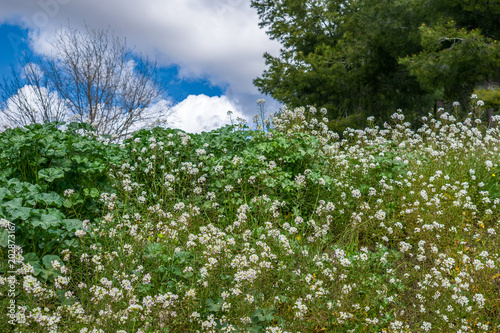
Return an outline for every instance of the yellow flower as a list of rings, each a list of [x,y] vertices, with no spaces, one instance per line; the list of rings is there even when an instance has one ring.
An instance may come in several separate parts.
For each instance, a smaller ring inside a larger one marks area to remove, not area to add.
[[[492,177],[495,177],[495,174],[492,174]]]
[[[299,242],[301,240],[301,236],[299,235],[297,235],[296,238]]]

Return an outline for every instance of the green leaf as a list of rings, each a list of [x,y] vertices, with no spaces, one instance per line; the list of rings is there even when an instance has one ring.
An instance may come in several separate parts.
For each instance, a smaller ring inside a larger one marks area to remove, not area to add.
[[[43,269],[39,261],[37,254],[31,252],[24,255],[25,262],[30,263],[33,267],[34,271],[34,275],[37,276],[43,271]]]
[[[61,224],[62,220],[57,217],[52,215],[42,214],[39,218],[33,219],[31,222],[32,226],[35,227],[39,226],[44,229],[46,230],[52,227],[55,227]]]
[[[255,310],[252,316],[254,320],[254,322],[263,322],[270,321],[274,320],[274,315],[273,317],[274,309],[272,308],[268,309],[259,309]]]
[[[8,243],[8,238],[9,232],[7,230],[3,229],[0,232],[0,246],[5,247],[7,247],[9,242]]]
[[[93,198],[95,198],[99,197],[99,191],[95,188],[90,188],[92,189],[86,188],[84,190],[84,194],[85,196],[89,196]]]
[[[51,215],[58,218],[60,220],[64,219],[65,217],[64,213],[63,213],[59,210],[54,208],[50,208],[50,207],[46,209],[48,215]]]
[[[34,275],[37,276],[41,274],[44,270],[40,263],[38,262],[34,262],[36,263],[31,263],[32,267],[33,265]]]
[[[6,188],[2,187],[0,187],[0,201],[4,199],[4,198],[9,196],[11,195],[10,191]]]
[[[30,263],[39,262],[39,259],[36,253],[32,252],[31,252],[24,255],[25,262],[26,262]]]
[[[68,131],[72,131],[75,132],[81,129],[88,131],[95,131],[95,130],[90,124],[83,122],[72,122],[67,125]],[[85,144],[85,142],[79,141],[74,144],[74,146],[80,148],[80,146],[84,146]]]
[[[56,179],[63,178],[64,176],[64,172],[62,168],[47,168],[49,169],[44,169],[40,170],[38,174],[40,179],[44,179],[48,182],[52,182]]]
[[[44,203],[42,204],[50,205],[54,205],[60,208],[63,203],[63,198],[61,198],[61,196],[54,192],[50,192],[52,193],[42,193],[37,195],[36,197],[37,201]]]
[[[40,272],[40,278],[42,278],[44,280],[53,280],[55,277],[60,275],[61,274],[52,268],[48,269],[42,269]]]
[[[63,244],[64,244],[63,248],[74,248],[78,247],[79,243],[76,239],[69,239],[71,240],[66,239]]]
[[[37,164],[40,165],[42,165],[48,161],[49,160],[45,157],[41,157],[37,160]]]
[[[62,223],[66,225],[66,229],[69,231],[74,231],[81,230],[83,227],[83,222],[77,219],[64,219]]]
[[[206,301],[206,305],[209,312],[219,312],[221,308],[223,303],[223,299],[219,297],[215,303],[212,299],[207,299]]]
[[[191,253],[183,251],[179,251],[181,252],[176,252],[174,255],[174,257],[178,259],[178,262],[182,264],[182,263],[186,263],[192,260],[193,256]]]
[[[90,192],[90,196],[93,198],[98,198],[99,196],[99,192],[97,188],[91,188]]]
[[[3,205],[4,208],[7,208],[8,211],[21,208],[22,206],[23,201],[22,198],[14,198],[13,200],[6,202]]]
[[[71,208],[73,206],[73,202],[71,198],[65,198],[63,205],[63,206],[67,208]]]
[[[274,317],[272,313],[268,313],[266,314],[265,315],[265,320],[270,321],[274,320]]]
[[[154,242],[155,243],[148,243],[146,246],[145,253],[150,256],[158,256],[161,254],[162,250],[162,245],[158,243]]]
[[[65,293],[66,295],[67,290],[57,290],[56,294],[57,294],[58,301],[63,305],[70,305],[74,304],[76,300],[72,297],[73,298],[66,298]]]
[[[28,220],[30,216],[31,210],[31,208],[25,207],[21,207],[17,209],[15,209],[10,212],[12,220],[19,218],[19,219],[24,220]]]
[[[172,267],[168,267],[167,270],[168,271],[177,276],[182,276],[183,274],[183,269],[179,267],[175,266],[170,266]]]
[[[52,269],[51,261],[57,261],[62,265],[63,265],[63,261],[61,260],[59,256],[55,255],[45,255],[42,259],[42,261],[46,269],[48,270]]]
[[[286,296],[282,295],[278,295],[279,300],[281,303],[285,303],[288,299]]]

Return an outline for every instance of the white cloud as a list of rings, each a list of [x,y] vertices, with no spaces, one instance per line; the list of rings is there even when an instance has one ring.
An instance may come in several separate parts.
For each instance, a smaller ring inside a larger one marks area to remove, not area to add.
[[[28,76],[39,79],[40,80],[43,78],[44,74],[42,70],[38,64],[30,62],[25,65],[21,72],[21,78],[25,79]]]
[[[180,79],[206,79],[212,84],[225,88],[224,96],[211,98],[204,95],[190,96],[175,106],[169,101],[156,109],[165,109],[167,105],[175,111],[175,121],[171,116],[168,122],[190,132],[198,132],[220,126],[228,121],[226,112],[230,109],[239,115],[249,119],[257,112],[256,103],[257,99],[266,98],[269,112],[277,111],[280,105],[274,100],[259,93],[251,81],[263,73],[265,66],[263,55],[265,51],[277,55],[280,44],[270,40],[263,30],[258,27],[259,19],[255,9],[250,7],[250,0],[87,0],[83,1],[71,0],[18,0],[0,2],[0,23],[17,23],[29,29],[30,47],[43,55],[51,52],[50,40],[54,37],[54,31],[69,23],[76,29],[85,23],[96,28],[108,28],[118,36],[126,37],[128,46],[135,46],[135,51],[144,53],[157,58],[159,67],[178,65]]]
[[[199,133],[203,131],[209,131],[223,126],[227,124],[231,124],[231,119],[236,124],[236,117],[245,118],[239,107],[229,100],[227,96],[211,97],[203,95],[190,95],[184,100],[171,108],[173,112],[168,124],[169,127],[182,129],[187,132],[195,133]],[[227,111],[233,111],[231,118],[228,116]]]
[[[39,87],[26,85],[21,88],[4,103],[4,108],[0,113],[0,122],[2,126],[7,127],[25,126],[35,122],[42,123],[46,120],[61,120],[65,119],[67,113],[62,99],[60,99],[57,92],[51,92],[44,87]]]
[[[137,50],[158,56],[159,64],[165,66],[175,64],[180,66],[180,75],[184,78],[205,78],[215,85],[228,85],[234,93],[253,94],[257,95],[257,91],[252,82],[265,68],[263,53],[267,51],[275,55],[279,49],[279,44],[269,39],[263,30],[258,27],[258,17],[255,9],[251,8],[249,0],[142,0],[88,0],[84,1],[68,0],[16,0],[1,4],[0,22],[17,18],[27,27],[31,28],[30,36],[33,48],[40,52],[46,52],[50,49],[49,42],[54,30],[66,24],[69,20],[75,28],[85,22],[89,25],[100,28],[110,27],[116,34],[127,37],[127,42]]]
[[[146,119],[136,123],[129,130],[134,131],[149,127],[153,124],[165,127],[176,128],[192,133],[199,133],[203,131],[209,131],[231,123],[231,118],[236,125],[236,118],[242,118],[248,120],[241,111],[239,106],[229,100],[227,96],[211,97],[203,95],[189,95],[186,99],[173,106],[171,101],[163,99],[146,109],[143,115]],[[6,109],[0,112],[0,132],[7,127],[15,127],[19,125],[6,118],[5,113],[13,115],[19,115],[17,121],[22,121],[25,126],[34,120],[39,123],[43,123],[42,114],[43,108],[36,92],[33,87],[26,85],[7,101],[6,105]],[[70,121],[70,116],[64,108],[62,100],[58,98],[57,93],[49,93],[46,89],[42,88],[42,93],[46,95],[45,98],[49,98],[56,111],[61,112],[59,120]],[[27,99],[28,103],[32,108],[32,115],[27,114],[25,110],[20,110],[17,103],[14,101]],[[227,113],[229,110],[234,111],[230,119]],[[59,109],[54,107],[59,105]]]
[[[178,104],[173,105],[172,101],[163,99],[146,109],[143,116],[146,119],[137,123],[131,127],[131,132],[144,128],[159,126],[180,129],[190,133],[198,133],[219,128],[227,124],[231,124],[231,119],[236,125],[238,117],[244,119],[248,122],[248,117],[244,115],[239,106],[233,102],[225,95],[218,97],[217,96],[211,97],[202,94],[200,95],[190,95]],[[233,111],[231,118],[228,116],[227,111]]]

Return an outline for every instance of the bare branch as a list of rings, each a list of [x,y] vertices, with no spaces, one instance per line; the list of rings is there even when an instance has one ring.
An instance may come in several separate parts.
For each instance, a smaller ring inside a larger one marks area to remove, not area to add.
[[[158,81],[156,63],[146,58],[132,54],[132,50],[127,47],[125,40],[110,33],[109,28],[105,30],[95,29],[85,24],[82,29],[75,29],[68,25],[57,32],[53,47],[53,53],[36,64],[25,61],[24,66],[25,70],[24,79],[13,69],[14,79],[4,80],[4,84],[0,85],[0,94],[6,100],[13,96],[3,107],[4,116],[17,126],[24,126],[31,123],[61,120],[69,115],[93,125],[99,134],[115,134],[120,137],[129,134],[129,130],[134,123],[146,120],[144,113],[146,109],[161,98],[165,90],[164,86]],[[34,109],[32,98],[39,101]],[[31,90],[26,90],[26,84],[32,86]],[[13,107],[8,109],[7,104]]]

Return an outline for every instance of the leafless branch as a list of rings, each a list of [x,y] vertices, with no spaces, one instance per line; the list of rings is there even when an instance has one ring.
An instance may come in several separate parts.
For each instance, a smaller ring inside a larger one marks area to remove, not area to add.
[[[162,97],[165,88],[158,79],[156,62],[151,61],[146,57],[137,56],[126,46],[126,41],[110,33],[109,28],[105,30],[95,29],[85,24],[82,29],[75,29],[68,25],[57,32],[52,53],[36,64],[24,61],[24,79],[13,69],[13,79],[4,79],[4,84],[0,85],[0,92],[4,100],[9,100],[10,109],[3,105],[4,116],[18,126],[25,126],[30,123],[64,119],[69,114],[76,120],[88,122],[94,126],[98,134],[115,134],[119,137],[127,135],[131,126],[139,121],[145,121],[145,110]],[[33,105],[33,99],[39,101],[36,109]],[[26,84],[33,88],[27,92]],[[28,92],[34,96],[27,96]]]

